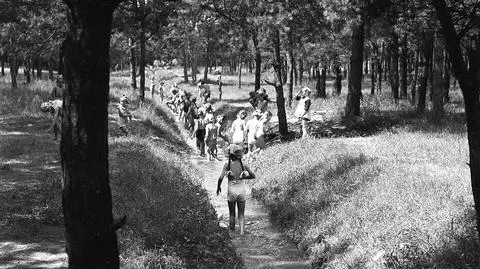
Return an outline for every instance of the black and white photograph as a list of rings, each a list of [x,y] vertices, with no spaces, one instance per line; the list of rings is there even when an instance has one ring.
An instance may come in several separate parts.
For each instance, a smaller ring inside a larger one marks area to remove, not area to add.
[[[0,0],[0,269],[418,269],[480,269],[480,0]]]

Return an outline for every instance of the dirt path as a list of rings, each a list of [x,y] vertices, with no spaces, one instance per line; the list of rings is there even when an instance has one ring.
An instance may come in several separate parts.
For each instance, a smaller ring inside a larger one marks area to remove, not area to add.
[[[234,245],[244,258],[247,268],[310,268],[308,261],[303,260],[295,245],[274,228],[269,219],[268,213],[261,203],[251,197],[250,189],[248,187],[245,216],[246,220],[246,234],[241,236],[238,231],[238,223],[235,231],[231,233]],[[224,182],[223,191],[221,195],[217,196],[216,191],[218,177],[221,172],[223,166],[223,162],[215,161],[209,161],[204,158],[194,155],[191,156],[192,163],[198,167],[203,173],[204,179],[203,185],[207,190],[211,199],[212,204],[216,210],[222,226],[227,227],[229,215],[226,199],[226,183]],[[193,142],[189,140],[189,145],[194,146]]]
[[[49,119],[42,118],[24,117],[17,115],[1,115],[0,120],[0,197],[1,204],[0,209],[0,269],[13,268],[67,268],[67,256],[65,252],[64,229],[56,217],[60,206],[52,201],[60,198],[52,193],[54,181],[59,179],[60,168],[58,152],[58,141],[52,141],[52,134],[46,132],[50,123]]]

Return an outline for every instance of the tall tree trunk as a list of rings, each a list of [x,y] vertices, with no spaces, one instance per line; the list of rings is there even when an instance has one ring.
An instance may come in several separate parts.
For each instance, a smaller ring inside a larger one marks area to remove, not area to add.
[[[4,76],[5,76],[5,67],[6,57],[6,53],[2,53],[1,58],[0,56],[1,66],[1,75]]]
[[[346,106],[345,111],[345,116],[348,118],[352,118],[360,115],[360,105],[362,81],[363,54],[364,44],[364,23],[363,19],[359,22],[355,23],[352,28],[352,39],[350,62],[350,71],[348,81],[348,90]]]
[[[286,83],[288,95],[287,96],[287,103],[289,108],[291,108],[292,104],[293,95],[293,91],[294,69],[294,64],[295,60],[293,54],[293,40],[291,31],[288,31],[287,35],[288,37],[288,48],[286,56],[287,60],[287,72]]]
[[[433,80],[432,88],[433,94],[433,108],[432,106],[433,114],[433,119],[432,119],[434,123],[439,123],[444,115],[444,87],[443,72],[444,52],[443,41],[437,34],[434,39],[433,66],[433,70],[432,74]]]
[[[185,48],[183,51],[183,70],[184,82],[188,83],[189,79],[188,78],[188,61],[187,52]]]
[[[276,93],[277,114],[278,116],[280,137],[285,138],[288,134],[288,128],[286,116],[285,106],[285,102],[283,89],[282,76],[282,61],[280,51],[280,34],[278,28],[273,31],[272,41],[273,45],[274,55],[273,65],[275,73],[275,78],[274,85]]]
[[[144,15],[140,20],[139,38],[140,48],[140,61],[139,66],[140,80],[139,95],[140,101],[144,102],[145,100],[145,77],[146,55],[146,39],[145,35],[146,27],[146,19]],[[144,12],[144,8],[141,8],[142,16],[145,11]],[[141,0],[140,3],[142,2]]]
[[[238,88],[240,89],[242,86],[242,58],[240,54],[239,58],[238,67]]]
[[[24,75],[26,80],[26,84],[30,84],[31,82],[31,78],[30,71],[31,67],[30,64],[30,60],[28,59],[26,59],[24,65]]]
[[[320,76],[318,76],[316,85],[317,95],[316,93],[317,98],[326,98],[326,67],[323,67]]]
[[[401,46],[400,63],[400,96],[403,98],[407,98],[408,93],[408,82],[407,78],[408,74],[407,66],[408,62],[407,63],[408,55],[408,49],[407,36],[405,33],[402,38]]]
[[[50,58],[48,62],[48,66],[49,80],[53,81],[54,79],[54,75],[53,71],[54,67],[54,62],[52,58]]]
[[[260,49],[259,47],[257,33],[255,30],[252,36],[255,52],[255,89],[256,91],[260,89],[261,71],[261,62],[262,62]]]
[[[208,80],[208,71],[209,67],[207,63],[204,69],[203,80],[203,81],[207,82]]]
[[[433,32],[429,31],[424,35],[424,42],[423,49],[424,61],[423,72],[418,93],[419,94],[418,99],[417,108],[417,112],[422,113],[424,112],[425,108],[426,97],[427,89],[430,73],[431,67],[433,48]]]
[[[62,198],[69,268],[119,268],[119,262],[116,231],[112,214],[112,198],[109,184],[108,143],[108,124],[109,80],[109,56],[111,25],[114,7],[119,3],[112,1],[89,1],[87,5],[81,1],[69,1],[69,30],[64,43],[64,74],[67,87],[64,96],[62,124],[61,157],[63,176],[63,191]]]
[[[477,233],[480,238],[480,109],[478,83],[478,79],[477,75],[479,70],[469,70],[462,56],[460,45],[460,41],[455,30],[450,13],[448,12],[446,4],[444,0],[430,1],[435,8],[443,30],[443,34],[445,38],[451,65],[463,93],[465,104],[465,114],[466,118],[470,158],[469,164],[471,176],[471,182],[475,208],[477,215]],[[476,60],[477,64],[480,60],[477,42]]]
[[[416,102],[416,91],[418,75],[419,67],[420,54],[421,44],[422,43],[418,42],[417,47],[415,54],[414,73],[414,77],[412,82],[411,91],[411,100],[412,104],[415,104]]]
[[[443,79],[444,98],[444,102],[447,103],[450,101],[449,93],[450,87],[451,72],[450,68],[450,64],[448,54],[446,47],[444,53],[443,73],[444,78]]]
[[[374,95],[375,93],[375,86],[376,76],[375,78],[376,73],[375,69],[376,61],[375,59],[372,59],[370,63],[371,67],[371,73],[370,71],[371,79],[371,93],[369,94]]]
[[[18,76],[19,60],[16,52],[14,52],[10,60],[10,67],[11,83],[11,87],[14,89],[18,87],[17,78]]]
[[[302,85],[303,83],[304,68],[304,64],[302,58],[299,57],[299,62],[298,66],[299,65],[298,69],[299,77],[299,85]]]
[[[342,73],[341,68],[339,63],[337,63],[335,67],[335,76],[336,74],[335,81],[335,88],[334,93],[338,96],[342,95],[341,94],[342,88]]]
[[[379,94],[382,90],[382,82],[383,68],[382,68],[385,56],[385,42],[382,42],[381,50],[380,55],[380,60],[378,64],[378,70],[377,68],[378,78],[378,85],[377,92],[379,92]]]
[[[37,58],[37,63],[36,68],[37,66],[37,72],[36,79],[41,80],[42,78],[42,61],[40,57]]]
[[[136,73],[137,73],[136,68],[136,62],[135,45],[134,40],[133,38],[129,38],[129,48],[130,68],[131,86],[133,90],[137,90]]]
[[[399,64],[399,54],[398,35],[395,33],[393,33],[392,42],[390,45],[391,60],[390,75],[390,82],[392,90],[394,101],[396,103],[398,103],[399,97],[399,74],[398,70]]]

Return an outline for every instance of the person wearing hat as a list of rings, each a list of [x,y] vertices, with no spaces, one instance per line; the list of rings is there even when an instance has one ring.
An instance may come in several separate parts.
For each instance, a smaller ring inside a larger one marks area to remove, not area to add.
[[[177,114],[177,110],[176,106],[178,94],[179,91],[177,83],[174,83],[170,90],[169,95],[169,99],[166,103],[166,104],[171,111],[172,113]]]
[[[246,128],[247,139],[248,151],[249,155],[255,148],[256,142],[256,138],[255,136],[257,128],[258,128],[259,120],[261,116],[261,111],[257,108],[252,114],[252,118],[246,122]]]
[[[257,110],[258,108],[261,112],[262,113],[266,112],[268,109],[268,103],[271,101],[266,93],[266,90],[263,88],[261,88],[258,93],[257,96]]]
[[[302,138],[304,138],[308,137],[308,122],[310,121],[311,117],[310,113],[311,101],[310,97],[311,91],[311,89],[305,86],[302,89],[295,97],[298,102],[297,107],[294,114],[299,120],[302,124]]]
[[[204,102],[202,103],[207,103],[209,98],[210,98],[211,94],[210,88],[208,84],[204,84],[206,83],[202,80],[200,80],[200,81],[197,86],[198,86],[198,94],[199,98]]]
[[[129,102],[128,98],[124,95],[120,98],[120,102],[117,106],[118,112],[119,119],[118,117],[118,122],[120,130],[122,131],[124,135],[128,135],[129,133],[127,126],[126,127],[127,123],[132,121],[132,116],[128,108],[128,104]]]
[[[222,192],[221,185],[225,176],[228,180],[227,200],[229,211],[229,227],[232,232],[235,228],[236,206],[238,207],[238,217],[240,230],[240,234],[244,235],[245,222],[244,215],[246,200],[246,179],[254,179],[255,175],[247,166],[242,164],[243,148],[240,146],[232,143],[227,149],[228,162],[226,162],[220,175],[218,181],[216,194],[218,195]]]
[[[210,114],[205,117],[206,126],[205,127],[206,134],[205,132],[205,144],[207,148],[207,156],[209,161],[212,161],[214,158],[217,159],[217,145],[218,129],[217,127],[214,123],[214,118],[213,114]]]
[[[196,138],[196,143],[199,155],[202,157],[206,156],[205,155],[205,132],[206,134],[204,116],[205,116],[202,111],[198,111],[198,119],[195,119],[195,123],[193,132],[191,138],[191,139]]]

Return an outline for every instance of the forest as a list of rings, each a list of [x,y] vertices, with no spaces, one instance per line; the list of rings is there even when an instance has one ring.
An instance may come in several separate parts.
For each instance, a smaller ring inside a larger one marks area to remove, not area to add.
[[[11,268],[231,268],[475,268],[480,267],[480,1],[474,0],[236,0],[0,0],[0,196],[4,202],[0,207],[0,267]],[[175,86],[199,99],[203,83],[211,89],[210,103],[224,121],[227,137],[232,137],[232,123],[241,110],[253,118],[256,110],[248,94],[264,91],[270,97],[271,127],[265,135],[267,147],[243,160],[257,175],[248,186],[246,219],[250,232],[244,236],[226,229],[227,203],[215,195],[216,181],[224,166],[197,158],[190,129],[181,122],[181,114],[164,101]],[[299,93],[310,88],[312,119],[305,122],[295,114]],[[117,105],[128,99],[131,112],[128,133],[119,127]],[[45,114],[44,103],[61,99],[61,105]]]

